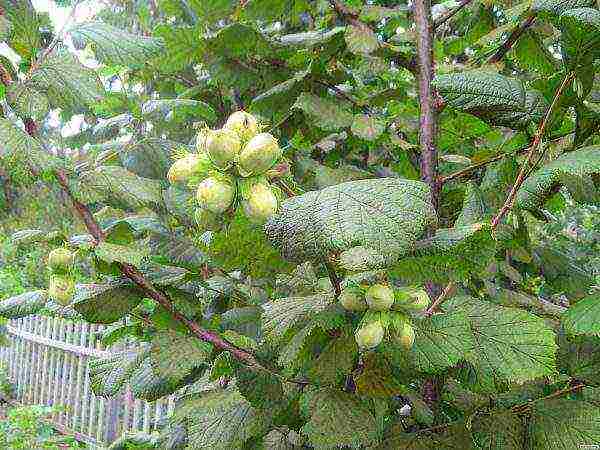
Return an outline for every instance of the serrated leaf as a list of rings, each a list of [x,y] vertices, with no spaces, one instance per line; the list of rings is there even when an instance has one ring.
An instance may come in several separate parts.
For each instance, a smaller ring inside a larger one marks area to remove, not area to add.
[[[190,448],[213,450],[236,450],[241,448],[245,442],[263,430],[263,422],[255,410],[241,395],[237,390],[230,388],[226,390],[220,390],[204,393],[200,398],[192,398],[182,401],[176,409],[175,415],[185,420],[188,434],[188,444]]]
[[[0,301],[0,316],[10,319],[16,319],[35,314],[42,310],[45,306],[48,300],[47,292],[42,290],[25,293],[12,297]]]
[[[286,332],[292,328],[299,325],[323,311],[333,302],[333,298],[323,294],[304,297],[292,297],[279,299],[266,303],[262,305],[263,311],[262,319],[263,321],[263,332],[266,338],[276,342],[280,341],[284,337]]]
[[[128,207],[147,207],[162,205],[162,194],[160,182],[138,176],[121,167],[115,166],[100,166],[94,170],[86,172],[81,176],[81,182],[85,184],[91,190],[120,205]]]
[[[113,282],[115,283],[97,284],[77,284],[72,307],[89,322],[94,323],[107,324],[112,323],[120,319],[126,315],[141,302],[143,296],[137,289],[122,282]]]
[[[106,450],[127,450],[131,449],[140,450],[154,450],[158,449],[159,441],[157,435],[144,432],[129,432],[119,438],[110,445]]]
[[[282,45],[287,46],[301,48],[311,48],[326,43],[340,34],[345,31],[345,27],[336,27],[329,30],[318,30],[284,35],[276,38],[276,42]]]
[[[360,374],[355,379],[356,392],[358,395],[373,398],[380,398],[387,399],[395,397],[401,393],[404,394],[404,390],[401,385],[392,372],[390,365],[387,360],[377,354],[373,354],[365,355]]]
[[[135,398],[141,399],[150,402],[152,402],[169,395],[186,385],[191,381],[186,378],[182,379],[159,375],[153,368],[149,355],[146,353],[139,364],[133,372],[129,381],[130,388]]]
[[[182,145],[178,142],[152,137],[129,143],[119,154],[121,162],[126,169],[141,177],[164,180],[166,176],[176,150],[181,149]]]
[[[473,348],[474,338],[467,315],[461,311],[454,311],[441,314],[436,314],[429,318],[414,321],[413,325],[415,329],[415,342],[412,348],[408,352],[396,344],[390,344],[386,350],[395,358],[407,358],[419,371],[433,373],[442,371],[453,366],[466,357],[468,352]]]
[[[351,130],[354,135],[358,137],[372,142],[382,135],[385,130],[385,123],[379,119],[369,115],[363,114],[355,116],[351,126]]]
[[[487,72],[471,71],[440,75],[434,81],[434,85],[448,107],[460,110],[471,114],[495,125],[500,125],[517,129],[525,128],[531,122],[538,123],[545,113],[548,106],[542,94],[534,90],[528,90],[521,80]]]
[[[62,47],[58,47],[47,56],[42,63],[32,74],[30,79],[32,86],[48,95],[51,105],[65,110],[77,112],[92,106],[104,97],[105,93],[104,88],[96,72],[82,65],[75,56]]]
[[[379,46],[379,42],[373,30],[367,25],[357,21],[357,23],[348,26],[346,30],[345,37],[346,43],[349,51],[358,55],[367,55],[374,52]]]
[[[310,390],[302,396],[301,403],[304,414],[309,417],[309,421],[302,427],[301,431],[309,440],[311,445],[317,450],[333,449],[345,446],[358,449],[373,443],[377,432],[377,423],[370,411],[361,403],[355,395],[332,389]]]
[[[450,300],[445,304],[448,309],[463,312],[468,315],[474,338],[474,347],[465,355],[465,359],[475,366],[493,375],[495,379],[521,384],[525,382],[546,376],[550,376],[556,373],[556,354],[557,348],[554,331],[546,325],[544,320],[523,310],[503,307],[467,297],[457,297]]]
[[[588,384],[597,386],[600,385],[600,338],[593,336],[584,336],[568,337],[561,335],[559,341],[559,365],[562,372],[566,372],[572,377]]]
[[[150,243],[150,249],[154,254],[158,254],[167,259],[171,264],[188,268],[195,269],[199,266],[209,261],[206,254],[199,249],[189,238],[180,234],[172,233],[167,235],[161,234],[155,234],[151,236]]]
[[[600,337],[600,295],[591,295],[583,299],[578,301],[573,305],[562,315],[561,320],[566,332],[573,335],[594,335]]]
[[[461,280],[473,277],[477,277],[487,268],[494,258],[497,244],[491,233],[489,225],[479,224],[474,224],[447,229],[439,229],[434,236],[416,242],[416,250],[412,256],[402,258],[393,264],[393,270],[396,275],[417,282],[432,280],[439,282],[446,282],[450,280]]]
[[[169,118],[175,121],[181,121],[201,118],[213,123],[217,118],[215,111],[209,104],[199,100],[185,99],[178,98],[176,99],[168,99],[150,100],[143,104],[142,109],[142,114],[148,117],[158,117],[169,120]]]
[[[308,378],[318,383],[323,384],[336,384],[342,381],[351,372],[358,354],[358,347],[353,336],[350,333],[331,340],[318,356],[308,371]]]
[[[455,227],[464,226],[483,222],[488,213],[483,196],[477,185],[471,182],[467,186],[467,188],[461,212],[455,223]]]
[[[180,333],[173,330],[162,330],[153,335],[151,346],[149,353],[149,358],[154,372],[161,377],[177,379],[183,378],[193,370],[206,364],[213,349],[212,345],[195,337]]]
[[[300,365],[301,361],[312,359],[312,353],[307,348],[309,345],[312,336],[319,328],[316,323],[311,322],[294,335],[290,341],[281,349],[279,353],[278,364],[287,368]]]
[[[562,13],[571,9],[585,7],[590,7],[594,5],[595,1],[593,0],[534,0],[531,5],[531,11],[542,18],[549,18],[551,19],[557,17]]]
[[[428,186],[420,182],[390,178],[348,182],[311,192],[289,199],[281,205],[279,212],[266,223],[265,230],[268,237],[281,251],[284,257],[301,262],[313,259],[323,259],[332,253],[344,251],[356,246],[365,246],[386,255],[400,255],[412,249],[416,241],[429,225],[436,222],[435,212],[431,204]]]
[[[96,58],[101,62],[111,65],[121,65],[131,67],[137,67],[142,66],[150,59],[164,52],[165,48],[163,39],[135,35],[103,22],[84,22],[77,25],[69,30],[72,38],[83,42],[87,44],[92,44]]]
[[[589,66],[596,58],[600,57],[600,11],[593,8],[576,8],[564,11],[560,16],[561,42],[561,48],[567,64],[569,68],[576,70],[589,70]]]
[[[138,350],[128,350],[115,353],[103,358],[90,359],[88,363],[90,382],[90,386],[95,395],[103,397],[111,397],[116,395],[122,391],[124,387],[129,381],[133,373],[139,366],[143,357],[143,353]]]
[[[7,99],[20,117],[25,118],[30,118],[36,122],[40,122],[45,118],[49,111],[49,103],[47,98],[43,93],[36,90],[25,84],[18,83],[14,83],[8,86],[6,94]]]
[[[508,410],[494,410],[487,414],[478,414],[474,419],[472,423],[472,431],[474,444],[476,449],[487,450],[522,450],[525,431],[520,418],[512,412]]]
[[[9,119],[0,118],[0,140],[3,144],[3,148],[6,152],[1,158],[13,158],[20,161],[27,157],[28,162],[38,168],[45,169],[51,169],[60,167],[62,165],[59,159],[48,153],[37,139],[28,135],[25,131],[16,127]]]
[[[600,442],[600,408],[585,402],[565,399],[552,399],[534,403],[532,416],[530,420],[529,431],[532,450],[567,450],[576,449],[588,443],[594,444]]]
[[[553,161],[549,162],[526,179],[518,192],[515,203],[519,207],[525,209],[535,209],[541,206],[554,188],[563,183],[567,179],[571,177],[575,177],[579,178],[600,173],[600,146],[591,146],[573,152],[565,153]]]
[[[135,248],[130,245],[122,245],[114,244],[104,241],[102,241],[95,247],[94,252],[96,256],[107,263],[111,263],[115,262],[129,264],[136,266],[140,266],[144,260],[149,255],[148,251],[142,248]]]
[[[351,127],[354,118],[352,113],[349,109],[339,102],[324,98],[305,92],[300,95],[292,107],[294,109],[300,110],[309,116],[318,127],[325,130],[336,131],[342,128]]]

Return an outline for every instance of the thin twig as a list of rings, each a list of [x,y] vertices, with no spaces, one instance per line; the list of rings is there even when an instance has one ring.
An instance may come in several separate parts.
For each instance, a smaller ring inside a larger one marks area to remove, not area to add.
[[[448,175],[439,177],[439,183],[443,185],[444,184],[455,179],[465,176],[476,170],[489,164],[500,160],[506,157],[517,155],[526,152],[530,148],[531,144],[529,144],[521,148],[520,148],[513,152],[507,152],[496,155],[485,160]],[[568,131],[549,138],[548,141],[552,141],[561,139],[574,133],[574,131]]]
[[[427,317],[431,316],[441,304],[441,303],[450,298],[456,293],[456,284],[451,281],[447,285],[439,296],[435,300],[425,312],[424,315]]]
[[[496,229],[499,223],[503,218],[512,208],[518,191],[525,180],[531,163],[538,148],[541,142],[547,125],[558,102],[564,91],[573,80],[575,76],[575,72],[570,72],[565,77],[561,85],[556,92],[552,102],[540,124],[537,131],[533,142],[529,150],[526,161],[523,164],[512,188],[504,204],[496,216],[492,219],[492,230]]]
[[[334,289],[334,292],[337,299],[340,296],[341,292],[341,281],[334,268],[331,263],[327,262],[325,262],[325,266],[327,270],[329,278]]]
[[[433,27],[434,30],[443,25],[465,7],[470,4],[474,0],[461,0],[458,6],[447,13],[443,16],[439,18],[434,22]]]
[[[489,58],[488,63],[493,64],[499,62],[514,45],[522,35],[526,31],[535,23],[536,17],[534,16],[530,16],[513,30],[507,39],[497,50],[491,58]]]

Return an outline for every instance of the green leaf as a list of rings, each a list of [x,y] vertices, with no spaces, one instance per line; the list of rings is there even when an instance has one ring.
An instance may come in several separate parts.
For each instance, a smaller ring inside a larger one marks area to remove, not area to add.
[[[527,90],[523,82],[516,78],[511,78],[488,72],[473,71],[439,75],[434,81],[434,85],[448,107],[464,111],[495,125],[500,125],[516,129],[526,128],[530,122],[538,123],[542,118],[548,106],[542,94],[534,90]]]
[[[592,335],[600,337],[600,295],[591,295],[583,299],[578,301],[572,306],[562,315],[561,320],[567,333],[573,335]]]
[[[195,337],[187,335],[171,330],[161,330],[153,336],[151,347],[149,354],[152,367],[156,374],[162,377],[169,378],[179,379],[183,378],[187,375],[194,369],[206,365],[213,349],[212,345]]]
[[[106,450],[127,450],[131,449],[140,450],[155,450],[160,448],[157,436],[143,432],[129,432],[112,443]]]
[[[459,227],[483,222],[487,216],[488,213],[483,196],[477,185],[472,182],[468,182],[467,188],[461,212],[455,223],[455,227]]]
[[[124,168],[141,177],[164,180],[170,167],[174,154],[177,150],[182,148],[182,144],[174,141],[151,137],[140,140],[135,140],[123,148],[119,153],[120,159]]]
[[[262,316],[263,324],[263,332],[266,338],[274,342],[278,342],[283,339],[287,331],[299,325],[323,311],[333,302],[333,298],[327,296],[323,294],[304,297],[292,297],[279,299],[266,303],[262,307],[264,312]]]
[[[15,126],[9,119],[0,118],[0,139],[6,152],[0,159],[9,158],[13,158],[17,161],[24,161],[25,157],[29,163],[38,168],[45,169],[51,169],[60,167],[62,165],[60,160],[46,151],[38,140],[30,136],[25,131]]]
[[[79,313],[89,322],[94,323],[107,324],[112,323],[122,318],[126,315],[141,302],[142,296],[137,289],[122,282],[115,282],[104,284],[80,284],[76,286],[76,290],[72,306]]]
[[[142,66],[150,59],[164,52],[164,41],[159,38],[154,38],[137,35],[132,34],[106,23],[100,22],[86,22],[77,25],[69,30],[73,39],[81,41],[87,44],[92,44],[96,58],[101,62],[110,65],[121,65],[129,67],[137,67]]]
[[[517,207],[530,210],[534,210],[541,206],[556,187],[569,181],[573,178],[580,178],[591,175],[595,175],[600,173],[600,146],[590,146],[573,152],[565,153],[553,161],[549,162],[526,179],[518,192],[515,203]]]
[[[234,450],[242,448],[245,442],[262,431],[264,427],[261,418],[256,411],[241,395],[237,390],[231,388],[224,390],[219,390],[205,393],[198,398],[185,399],[176,406],[175,417],[185,421],[188,434],[188,444],[190,448],[213,450]]]
[[[63,48],[59,47],[48,55],[41,64],[32,74],[30,80],[34,88],[47,94],[52,106],[69,111],[79,112],[87,107],[91,107],[103,98],[105,94],[104,87],[95,71],[84,66],[77,60],[75,56]]]
[[[149,253],[145,248],[135,248],[131,245],[122,245],[114,244],[104,241],[96,246],[94,250],[95,255],[102,260],[108,263],[116,262],[121,263],[130,264],[134,266],[140,266]]]
[[[464,311],[469,317],[472,331],[474,335],[474,346],[466,355],[466,360],[483,371],[502,381],[521,383],[539,378],[556,374],[556,355],[557,348],[554,331],[548,327],[543,319],[519,309],[502,307],[494,304],[466,297],[455,297],[444,304],[449,310]]]
[[[276,42],[282,45],[300,49],[309,48],[324,44],[335,38],[343,32],[345,31],[345,27],[335,27],[329,30],[318,30],[284,35],[276,38]]]
[[[147,352],[146,352],[139,365],[133,372],[129,381],[131,391],[135,397],[150,402],[152,402],[169,395],[186,385],[194,379],[182,379],[165,376],[162,376],[154,371],[150,358]]]
[[[482,224],[475,224],[447,229],[439,229],[434,236],[416,242],[417,248],[413,255],[401,259],[393,264],[393,273],[408,280],[419,282],[434,280],[442,283],[452,280],[462,280],[479,276],[489,265],[493,260],[496,252],[497,242],[492,236],[490,226]]]
[[[196,269],[201,265],[207,263],[208,259],[205,253],[203,252],[186,236],[174,233],[168,234],[156,234],[152,235],[149,243],[151,252],[160,255],[174,265],[192,269]]]
[[[348,182],[311,192],[289,199],[282,204],[279,212],[267,222],[265,229],[268,237],[281,251],[285,258],[302,262],[308,259],[322,259],[334,252],[341,252],[357,246],[365,246],[385,255],[400,255],[412,249],[416,241],[429,225],[436,222],[435,212],[431,204],[428,186],[420,182],[390,178],[377,179]]]
[[[45,306],[48,299],[46,291],[41,290],[29,292],[5,299],[0,302],[0,316],[10,319],[16,319],[35,314],[42,310]]]
[[[600,408],[585,402],[565,399],[551,399],[534,403],[532,415],[530,420],[529,431],[532,450],[570,450],[579,448],[586,444],[594,444],[600,442]]]
[[[352,112],[343,104],[338,101],[324,98],[305,92],[299,96],[292,108],[303,112],[310,117],[315,125],[324,130],[336,131],[342,128],[346,128],[352,125],[354,118]]]
[[[162,204],[162,195],[161,186],[159,181],[140,177],[119,166],[100,166],[93,170],[86,172],[81,175],[81,183],[94,192],[117,204],[116,206],[133,207],[150,207]]]
[[[436,314],[429,318],[414,321],[413,325],[415,329],[415,343],[409,352],[393,343],[387,344],[384,352],[388,353],[402,365],[401,360],[406,359],[421,372],[433,373],[442,371],[457,364],[461,360],[465,359],[468,352],[473,348],[474,338],[467,315],[461,311],[453,311],[441,314]]]
[[[311,390],[303,394],[301,401],[302,411],[310,419],[301,429],[302,434],[308,437],[311,445],[317,450],[334,449],[346,446],[357,449],[374,443],[377,431],[377,423],[370,411],[359,401],[357,396],[333,389],[322,389],[320,390]]]
[[[124,387],[129,381],[133,373],[140,365],[143,358],[143,351],[135,350],[128,350],[115,353],[107,357],[101,358],[90,359],[88,363],[91,388],[95,395],[103,397],[111,397],[116,395],[122,391]]]
[[[562,372],[567,372],[571,377],[591,385],[600,386],[600,338],[593,336],[584,336],[568,337],[561,334],[559,341],[559,364]]]
[[[507,410],[493,410],[489,413],[483,414],[477,414],[472,423],[472,432],[474,444],[476,449],[487,450],[519,450],[523,449],[523,444],[525,431],[521,419],[511,411]]]
[[[576,8],[591,7],[595,4],[595,0],[533,0],[531,7],[531,11],[535,14],[543,18],[550,18],[550,19],[558,17],[563,12]]]
[[[49,111],[49,103],[48,99],[43,93],[31,88],[28,84],[14,83],[9,86],[6,95],[8,101],[18,115],[22,118],[30,118],[36,122],[40,122],[45,118]]]
[[[309,370],[308,375],[309,379],[313,380],[317,383],[322,384],[336,384],[342,381],[350,373],[354,366],[358,353],[358,347],[352,334],[347,334],[331,340],[318,356]]]
[[[374,52],[379,46],[379,42],[373,30],[367,25],[357,21],[357,23],[348,26],[346,30],[345,37],[346,43],[350,52],[359,55],[367,55]]]
[[[564,55],[568,67],[575,70],[589,71],[589,66],[596,58],[600,57],[600,11],[592,8],[577,8],[565,11],[560,16],[561,42],[562,51]]]
[[[148,117],[155,118],[160,117],[169,120],[173,120],[177,122],[201,118],[211,122],[216,121],[217,117],[216,113],[210,105],[200,100],[184,99],[176,98],[178,99],[170,99],[150,100],[143,104],[142,109],[142,114]]]

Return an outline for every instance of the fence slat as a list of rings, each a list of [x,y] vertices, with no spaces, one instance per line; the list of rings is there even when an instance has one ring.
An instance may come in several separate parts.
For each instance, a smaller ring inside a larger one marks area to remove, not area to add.
[[[98,336],[104,326],[55,317],[33,316],[22,319],[10,320],[7,326],[9,347],[0,348],[0,358],[16,388],[15,400],[19,403],[64,406],[63,410],[51,419],[60,431],[70,432],[93,447],[106,445],[125,432],[143,431],[147,432],[158,431],[166,416],[174,411],[174,395],[151,403],[135,399],[128,387],[122,395],[109,399],[97,397],[91,392],[88,367],[88,359],[108,356],[117,351],[136,347],[134,343],[126,342],[109,350],[104,349]]]

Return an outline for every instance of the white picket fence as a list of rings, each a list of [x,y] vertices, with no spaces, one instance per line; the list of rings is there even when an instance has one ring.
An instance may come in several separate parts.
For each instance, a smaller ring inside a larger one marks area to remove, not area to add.
[[[9,321],[8,328],[10,346],[0,348],[0,356],[16,389],[14,400],[23,405],[65,406],[65,410],[51,418],[57,428],[72,434],[94,447],[104,447],[125,432],[132,431],[152,432],[174,408],[173,396],[150,403],[134,399],[129,390],[122,395],[109,399],[95,396],[91,391],[87,365],[89,358],[102,357],[111,354],[102,347],[97,337],[103,326],[71,321],[63,318],[40,316],[32,316]]]

